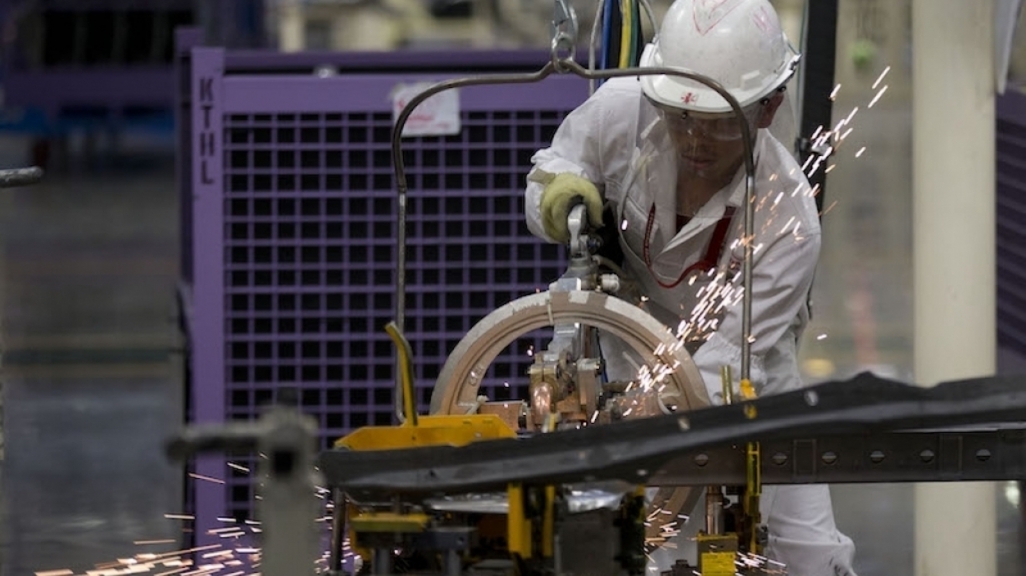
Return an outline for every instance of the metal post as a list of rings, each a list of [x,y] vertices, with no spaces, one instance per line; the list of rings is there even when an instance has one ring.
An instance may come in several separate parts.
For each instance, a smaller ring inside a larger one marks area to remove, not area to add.
[[[913,0],[913,150],[914,380],[927,386],[942,381],[994,374],[996,366],[995,239],[995,124],[994,23],[993,2],[967,2],[963,0]],[[915,491],[915,571],[919,576],[993,576],[996,572],[994,484],[987,483],[963,484],[917,484]]]
[[[343,572],[345,535],[347,515],[347,506],[345,492],[336,488],[333,492],[333,498],[334,506],[332,522],[331,547],[329,554],[329,573],[333,576],[340,576]]]

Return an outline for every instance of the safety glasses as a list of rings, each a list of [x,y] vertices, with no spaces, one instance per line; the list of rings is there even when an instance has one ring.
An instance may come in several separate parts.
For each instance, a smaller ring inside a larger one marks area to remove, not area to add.
[[[731,113],[721,114],[712,114],[700,113],[662,105],[649,100],[655,108],[671,133],[685,134],[704,137],[720,141],[731,141],[740,140],[743,135],[742,128],[737,116]],[[750,127],[754,129],[765,104],[765,100],[751,105],[743,109],[744,118]]]

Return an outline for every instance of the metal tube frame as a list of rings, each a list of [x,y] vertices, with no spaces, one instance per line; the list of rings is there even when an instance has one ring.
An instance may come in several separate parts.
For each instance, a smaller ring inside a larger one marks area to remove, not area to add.
[[[416,95],[400,113],[393,129],[391,146],[398,194],[397,237],[396,323],[400,331],[404,330],[406,278],[406,231],[408,187],[402,153],[402,131],[409,117],[418,106],[432,96],[443,91],[463,87],[492,84],[519,84],[540,82],[554,73],[564,74],[571,73],[588,80],[651,75],[667,75],[689,79],[703,84],[716,92],[727,101],[740,123],[744,145],[745,186],[743,283],[742,306],[742,331],[740,379],[750,380],[752,282],[754,223],[754,191],[755,173],[754,144],[751,128],[746,121],[740,104],[718,81],[706,76],[681,69],[664,67],[599,70],[586,69],[574,60],[574,40],[572,34],[557,29],[562,22],[556,21],[557,31],[552,42],[551,59],[538,72],[483,75],[440,81]],[[401,408],[397,405],[396,414],[402,422]],[[571,15],[572,27],[577,26]],[[397,377],[397,387],[402,381]]]

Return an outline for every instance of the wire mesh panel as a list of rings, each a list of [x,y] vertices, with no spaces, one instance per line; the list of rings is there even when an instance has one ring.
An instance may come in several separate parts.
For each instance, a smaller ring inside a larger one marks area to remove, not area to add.
[[[294,390],[302,409],[319,420],[323,447],[357,426],[393,423],[395,350],[383,327],[395,317],[396,217],[397,203],[390,146],[392,123],[390,94],[398,84],[442,78],[415,75],[283,76],[217,76],[223,68],[223,50],[198,48],[193,51],[194,317],[195,414],[198,421],[254,418],[285,389]],[[562,250],[531,237],[524,223],[522,189],[532,153],[550,140],[563,116],[587,96],[586,81],[559,76],[534,85],[480,86],[460,91],[462,130],[454,136],[410,138],[404,144],[410,186],[406,333],[413,347],[421,410],[425,409],[434,381],[451,348],[487,313],[515,298],[543,289],[563,272]],[[253,503],[252,475],[212,459],[196,463],[199,474],[225,480],[197,492],[199,515],[250,517]],[[513,347],[498,358],[483,386],[495,398],[515,397],[531,360],[528,349],[544,344],[536,338]],[[209,529],[217,522],[206,518],[196,528]]]

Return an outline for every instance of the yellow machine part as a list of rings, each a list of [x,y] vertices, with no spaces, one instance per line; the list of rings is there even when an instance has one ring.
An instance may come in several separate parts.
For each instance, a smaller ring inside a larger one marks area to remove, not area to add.
[[[702,576],[734,576],[737,572],[735,563],[738,546],[737,534],[731,534],[711,535],[702,533],[697,536],[698,554],[698,566]]]
[[[507,517],[508,549],[511,554],[518,555],[522,558],[531,558],[533,553],[532,540],[532,522],[527,516],[525,495],[523,486],[518,483],[508,485],[508,513]]]
[[[420,416],[416,426],[370,426],[357,429],[335,442],[335,448],[347,448],[353,450],[385,450],[440,445],[463,446],[476,441],[516,437],[516,433],[496,414],[476,414],[474,415],[450,415]]]
[[[702,567],[701,572],[703,576],[736,576],[737,570],[735,565],[736,557],[736,553],[732,552],[708,552],[701,555],[700,563]]]
[[[427,515],[420,513],[401,514],[389,512],[363,512],[350,519],[351,528],[357,533],[366,532],[402,533],[423,532],[430,520]]]

